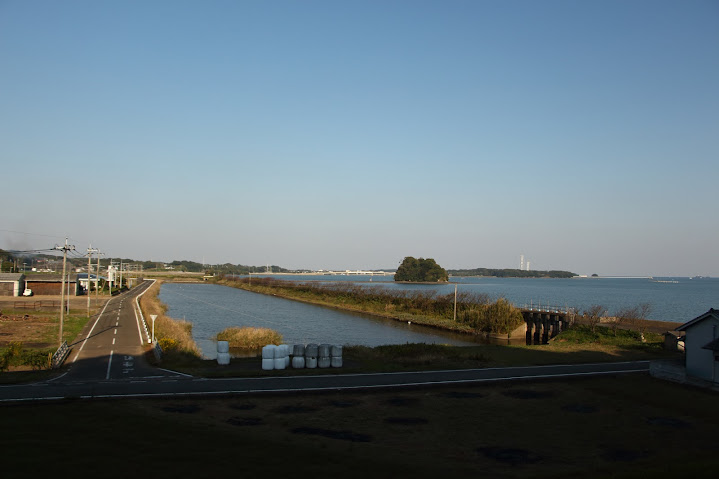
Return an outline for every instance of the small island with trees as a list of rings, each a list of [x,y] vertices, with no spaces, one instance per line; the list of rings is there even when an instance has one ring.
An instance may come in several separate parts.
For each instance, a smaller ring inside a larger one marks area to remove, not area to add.
[[[430,258],[425,259],[421,258],[417,259],[408,255],[403,261],[398,268],[393,279],[397,282],[445,282],[449,280],[449,275],[447,271],[436,263],[434,259]]]

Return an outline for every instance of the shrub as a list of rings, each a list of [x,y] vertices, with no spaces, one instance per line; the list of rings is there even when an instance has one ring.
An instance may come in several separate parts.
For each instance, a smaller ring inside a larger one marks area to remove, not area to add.
[[[584,311],[582,316],[584,321],[590,328],[593,334],[594,332],[595,334],[597,325],[601,322],[601,317],[605,314],[606,310],[603,306],[599,305],[593,305]]]
[[[43,351],[24,351],[22,355],[22,364],[29,366],[34,370],[50,369],[51,365],[52,357],[52,353],[47,352]]]
[[[11,342],[6,350],[0,356],[0,371],[5,371],[11,367],[24,366],[29,366],[36,370],[50,368],[51,364],[52,353],[45,350],[25,350],[22,342]]]
[[[179,345],[178,341],[172,338],[166,337],[157,339],[157,343],[165,354],[175,352],[179,350]]]
[[[221,341],[228,341],[231,348],[250,349],[259,349],[266,345],[271,344],[278,345],[282,343],[283,339],[282,335],[278,332],[268,328],[244,327],[230,327],[217,334],[216,340]]]
[[[509,334],[520,325],[524,321],[520,310],[512,305],[505,298],[501,298],[493,303],[485,304],[476,304],[471,308],[467,308],[462,311],[458,312],[458,321],[467,323],[472,327],[480,331],[493,334]]]

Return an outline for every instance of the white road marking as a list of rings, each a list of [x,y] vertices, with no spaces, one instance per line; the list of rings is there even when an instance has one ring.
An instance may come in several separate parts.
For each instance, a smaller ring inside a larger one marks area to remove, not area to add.
[[[109,379],[110,377],[110,370],[112,361],[113,353],[115,351],[111,350],[109,359],[108,364],[107,372],[106,375],[106,379]]]
[[[98,323],[108,305],[109,305],[110,301],[107,301],[100,314],[93,325],[86,338],[82,342],[82,344],[78,352],[75,356],[73,360],[73,364],[75,362],[80,355],[84,346],[91,335],[95,327]]]

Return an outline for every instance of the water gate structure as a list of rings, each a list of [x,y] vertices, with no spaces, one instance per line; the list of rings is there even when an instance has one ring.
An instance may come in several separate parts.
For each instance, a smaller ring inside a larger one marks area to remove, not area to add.
[[[525,305],[521,310],[522,315],[526,323],[526,345],[539,344],[547,344],[549,340],[557,335],[562,331],[568,328],[570,323],[569,319],[570,315],[569,310],[551,306],[543,306]]]

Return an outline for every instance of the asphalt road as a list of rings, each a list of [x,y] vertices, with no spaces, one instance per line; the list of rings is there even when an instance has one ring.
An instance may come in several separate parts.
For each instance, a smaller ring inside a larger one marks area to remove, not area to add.
[[[90,321],[80,336],[82,339],[71,345],[72,351],[65,364],[69,366],[68,371],[59,381],[64,382],[92,382],[155,377],[169,375],[147,364],[143,357],[150,339],[140,319],[136,306],[136,298],[147,290],[154,282],[146,281],[131,290],[111,299],[94,321]]]
[[[594,375],[636,373],[649,373],[649,361],[481,369],[365,374],[327,374],[312,376],[273,376],[270,371],[266,377],[209,379],[192,377],[184,374],[151,367],[144,358],[150,336],[142,324],[135,307],[135,298],[147,289],[153,282],[147,281],[120,296],[112,298],[95,320],[90,322],[65,363],[70,365],[66,373],[51,380],[30,384],[0,386],[0,402],[36,400],[53,400],[69,398],[106,398],[199,395],[244,394],[264,392],[309,391],[374,388],[406,387],[427,385],[472,383],[529,379],[563,378]]]

